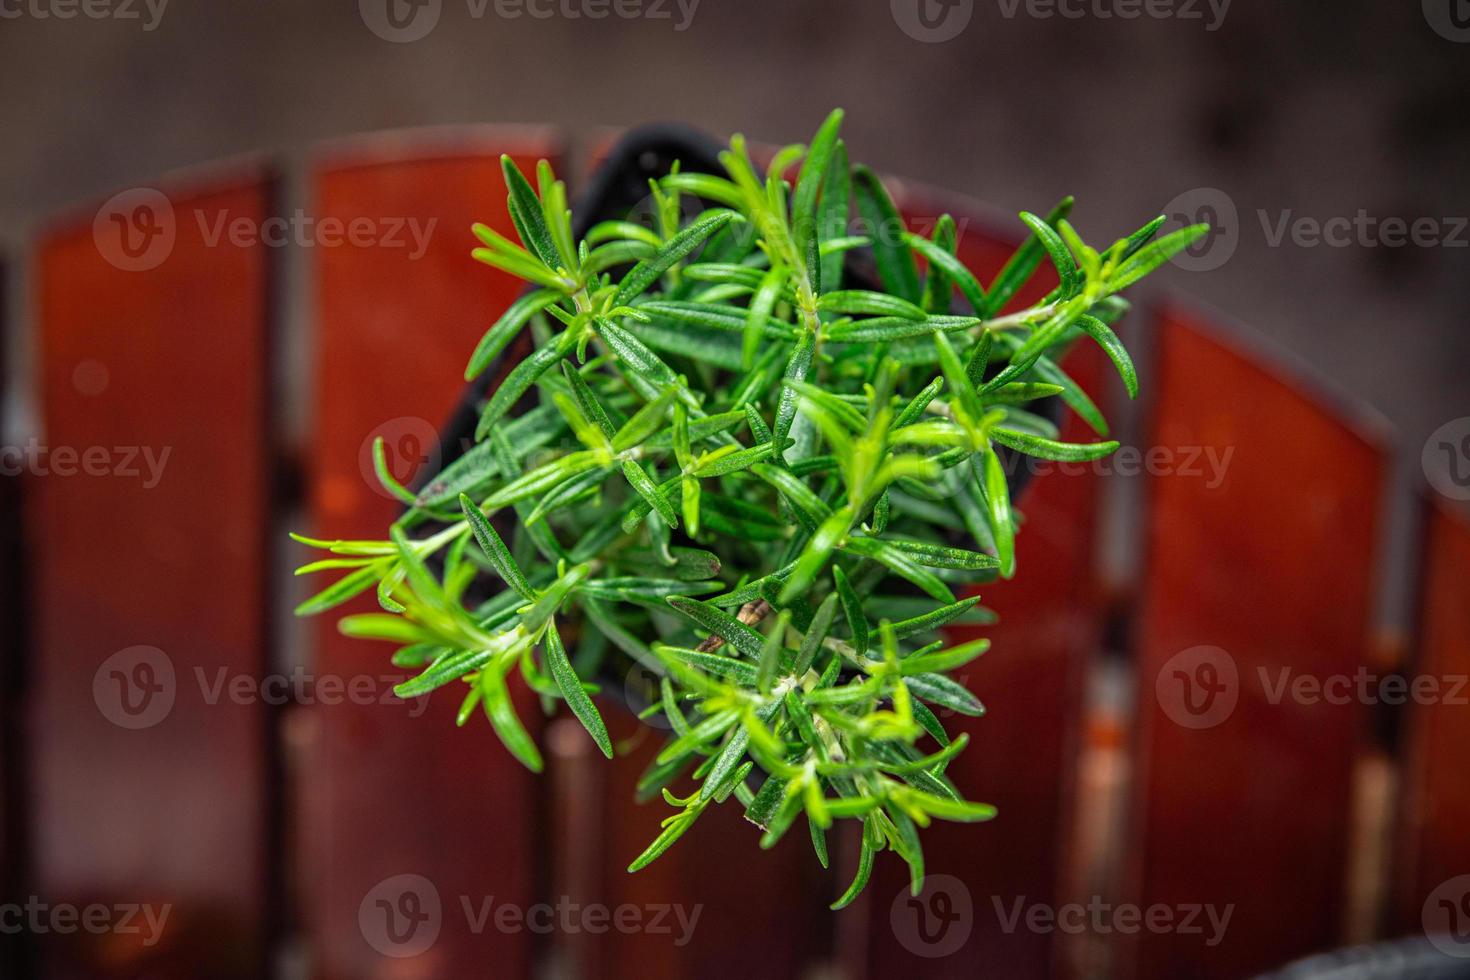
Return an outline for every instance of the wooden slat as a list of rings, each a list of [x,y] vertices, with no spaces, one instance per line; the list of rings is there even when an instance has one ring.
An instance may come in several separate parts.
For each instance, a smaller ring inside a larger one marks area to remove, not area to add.
[[[829,948],[831,923],[824,877],[801,827],[771,852],[759,850],[759,831],[745,820],[737,803],[710,809],[679,843],[650,867],[630,876],[625,867],[660,833],[660,821],[672,812],[660,798],[641,806],[633,803],[634,783],[665,742],[663,732],[645,729],[622,708],[609,702],[602,706],[615,741],[633,748],[610,764],[596,754],[579,730],[570,736],[582,748],[577,787],[562,798],[558,809],[559,848],[578,852],[582,866],[590,871],[573,889],[558,883],[554,891],[585,907],[594,905],[636,916],[654,929],[609,930],[608,934],[575,942],[576,975],[611,980],[697,978],[728,980],[747,977],[797,980],[821,962]]]
[[[379,137],[323,152],[313,174],[312,214],[381,230],[402,222],[408,247],[348,246],[315,250],[315,283],[321,335],[315,389],[318,417],[311,448],[311,523],[323,536],[382,537],[398,510],[372,483],[371,437],[384,434],[405,480],[440,451],[434,434],[459,399],[463,367],[481,333],[518,294],[521,284],[470,259],[470,223],[480,220],[513,238],[498,155],[507,151],[527,173],[543,155],[556,162],[560,147],[539,130],[479,130]],[[509,756],[481,715],[459,731],[453,722],[459,699],[448,690],[412,709],[387,697],[384,704],[344,704],[311,708],[305,766],[307,903],[322,975],[329,978],[374,977],[399,967],[437,976],[530,976],[534,937],[527,931],[505,932],[477,919],[484,900],[527,907],[537,895],[535,877],[547,843],[538,836],[540,781]],[[416,875],[432,884],[442,909],[438,938],[413,961],[383,955],[413,952],[428,933],[415,933],[399,947],[387,942],[385,914],[375,901],[399,902],[401,875]],[[317,678],[403,676],[388,665],[388,648],[338,636],[335,611],[316,624]],[[425,250],[417,257],[412,228],[431,229]],[[368,596],[347,611],[374,607]],[[460,899],[467,898],[475,916],[466,915]],[[522,709],[529,724],[539,713]]]
[[[1178,910],[1201,903],[1233,908],[1223,940],[1209,947],[1210,932],[1143,931],[1131,948],[1131,975],[1141,977],[1241,977],[1331,945],[1340,938],[1355,762],[1367,719],[1363,704],[1309,703],[1278,691],[1282,677],[1350,675],[1365,662],[1381,491],[1387,464],[1377,444],[1330,406],[1306,393],[1311,384],[1276,372],[1261,354],[1243,352],[1190,312],[1170,306],[1161,311],[1150,445],[1180,453],[1199,448],[1230,456],[1223,481],[1211,481],[1206,460],[1151,477],[1143,606],[1138,622],[1138,748],[1131,901]]]
[[[253,169],[164,184],[166,198],[123,197],[94,212],[59,222],[39,242],[36,258],[38,376],[44,457],[27,493],[27,528],[34,572],[35,680],[30,705],[36,893],[51,905],[144,903],[170,909],[162,936],[49,932],[40,937],[53,976],[246,977],[263,970],[263,913],[267,903],[265,709],[215,694],[218,677],[258,677],[266,664],[266,561],[270,463],[267,457],[267,248],[211,236],[221,218],[257,228],[269,212],[270,183]],[[128,254],[113,215],[162,234],[132,240],[142,251]]]
[[[0,262],[0,447],[4,447],[4,467],[0,471],[0,620],[8,625],[0,639],[0,904],[24,900],[27,887],[26,867],[28,851],[24,790],[26,778],[22,719],[25,687],[26,621],[22,589],[24,584],[21,538],[21,491],[23,470],[15,453],[17,447],[3,441],[9,435],[8,422],[11,407],[7,355],[9,349],[7,329],[7,281],[5,266]],[[0,935],[0,975],[21,977],[30,971],[28,957],[30,937],[24,934]]]
[[[1052,905],[1058,887],[1084,674],[1101,627],[1093,590],[1093,561],[1099,477],[1094,469],[1085,466],[1074,470],[1055,469],[1039,475],[1018,502],[1028,524],[1018,539],[1017,577],[980,588],[985,604],[1000,616],[995,626],[954,631],[956,641],[982,635],[992,638],[992,650],[964,671],[963,681],[988,707],[983,719],[946,718],[950,730],[969,732],[973,744],[948,770],[968,797],[992,803],[1000,810],[996,821],[980,826],[936,823],[923,833],[931,883],[916,906],[908,900],[906,867],[891,854],[884,854],[872,882],[862,962],[849,966],[869,978],[906,975],[942,978],[988,975],[1023,978],[1048,976],[1053,955],[1052,935],[1005,925],[1016,903]],[[961,227],[959,258],[985,282],[994,276],[1020,240],[996,231],[987,215],[951,202],[947,207]],[[1104,377],[1096,350],[1078,349],[1065,366],[1093,395],[1111,394],[1117,382]],[[933,194],[910,191],[902,205],[910,225],[928,232],[942,210]],[[1011,308],[1033,304],[1056,283],[1045,267]],[[1097,437],[1069,411],[1063,425],[1063,438],[1089,442]],[[946,903],[964,917],[942,930],[937,917]]]
[[[1437,499],[1427,506],[1425,542],[1417,634],[1417,656],[1410,665],[1404,799],[1393,925],[1396,932],[1414,933],[1423,928],[1426,905],[1433,896],[1430,914],[1443,915],[1438,899],[1459,902],[1470,890],[1464,881],[1442,888],[1450,879],[1470,874],[1470,782],[1465,779],[1464,753],[1470,742],[1470,692],[1464,680],[1470,673],[1470,602],[1466,602],[1466,582],[1470,580],[1470,523],[1449,503]]]
[[[634,800],[635,783],[665,740],[666,733],[639,725],[622,706],[607,704],[603,715],[638,747],[610,764],[596,756],[579,769],[589,780],[564,800],[564,808],[575,812],[591,810],[597,813],[596,844],[584,848],[587,866],[584,900],[611,908],[679,906],[669,914],[674,932],[616,931],[579,946],[576,960],[585,975],[612,980],[653,980],[693,976],[715,980],[740,980],[749,977],[795,980],[826,956],[831,940],[830,887],[801,828],[770,852],[759,850],[759,830],[744,820],[738,802],[711,809],[669,853],[633,876],[625,868],[660,832],[660,821],[672,812],[661,798],[640,806]],[[598,133],[584,151],[590,169],[602,165],[624,134],[620,131]],[[695,925],[683,942],[677,913]],[[661,129],[657,143],[670,145],[662,154],[671,154],[672,134]],[[759,161],[767,155],[757,146],[752,152]]]

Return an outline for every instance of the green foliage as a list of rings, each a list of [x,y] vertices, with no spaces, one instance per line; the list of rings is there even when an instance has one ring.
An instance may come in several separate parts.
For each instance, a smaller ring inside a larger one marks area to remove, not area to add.
[[[986,650],[985,640],[948,646],[943,627],[990,620],[987,612],[955,590],[1016,572],[1018,522],[998,448],[1051,460],[1095,460],[1117,443],[1066,444],[1026,403],[1057,395],[1105,436],[1102,414],[1056,363],[1058,352],[1080,337],[1100,344],[1133,394],[1134,366],[1110,326],[1126,306],[1116,295],[1204,232],[1197,226],[1157,239],[1158,219],[1100,251],[1086,245],[1068,222],[1070,198],[1044,217],[1021,215],[1031,235],[988,288],[956,258],[956,224],[945,216],[928,239],[907,232],[879,178],[849,163],[835,111],[807,147],[790,148],[762,175],[737,135],[722,156],[725,175],[677,173],[653,184],[656,227],[606,221],[575,244],[564,188],[543,162],[533,184],[505,159],[508,205],[520,243],[478,225],[476,258],[536,286],[489,328],[465,374],[479,375],[523,329],[536,344],[484,403],[475,447],[415,497],[379,466],[384,483],[410,506],[384,541],[303,541],[332,555],[301,570],[346,572],[298,611],[320,613],[375,587],[384,612],[343,619],[344,633],[396,643],[395,664],[422,669],[398,690],[406,698],[451,685],[463,692],[462,724],[480,707],[509,752],[535,770],[543,759],[516,713],[509,680],[515,669],[548,708],[563,700],[607,756],[615,751],[587,681],[640,663],[661,678],[656,714],[672,734],[637,789],[676,808],[633,871],[669,849],[711,805],[737,801],[771,847],[804,813],[819,861],[827,863],[825,831],[839,818],[863,823],[858,879],[834,907],[850,903],[867,881],[875,852],[891,848],[909,863],[916,891],[924,873],[918,830],[933,820],[986,821],[994,809],[966,801],[945,770],[968,740],[948,737],[934,711],[980,716],[984,706],[950,675]],[[1044,260],[1054,266],[1060,284],[1036,306],[1001,314]],[[842,282],[843,255],[859,246],[873,249],[881,292]],[[680,199],[692,194],[717,205],[681,227]],[[847,233],[855,209],[870,236]],[[492,598],[466,599],[478,579]]]

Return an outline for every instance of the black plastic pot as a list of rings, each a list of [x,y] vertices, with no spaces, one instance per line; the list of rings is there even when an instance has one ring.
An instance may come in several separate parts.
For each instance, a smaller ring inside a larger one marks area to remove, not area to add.
[[[1418,937],[1391,942],[1355,947],[1311,957],[1297,962],[1278,971],[1260,976],[1256,980],[1470,980],[1470,956],[1451,956],[1427,939]],[[1470,954],[1470,944],[1464,950]]]

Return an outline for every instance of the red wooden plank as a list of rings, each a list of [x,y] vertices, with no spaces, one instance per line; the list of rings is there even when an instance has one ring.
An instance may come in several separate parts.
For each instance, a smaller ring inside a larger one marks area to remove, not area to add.
[[[621,978],[765,978],[793,980],[806,975],[827,953],[831,928],[825,879],[802,829],[769,853],[758,848],[759,831],[745,820],[737,803],[711,809],[677,845],[648,868],[630,876],[625,867],[660,833],[660,821],[671,812],[660,798],[641,806],[633,802],[634,784],[665,741],[665,732],[645,727],[619,707],[607,702],[602,708],[616,743],[631,749],[609,764],[596,753],[579,729],[568,735],[577,752],[576,785],[558,797],[556,822],[562,847],[575,852],[582,869],[574,888],[558,881],[553,890],[580,906],[602,908],[637,925],[579,941],[573,955],[578,975],[613,980]]]
[[[1201,933],[1158,927],[1137,933],[1129,975],[1144,977],[1241,977],[1334,944],[1341,934],[1354,768],[1367,715],[1361,703],[1337,704],[1281,691],[1282,680],[1329,683],[1365,664],[1381,491],[1386,467],[1384,453],[1358,428],[1255,356],[1227,343],[1197,315],[1169,306],[1160,315],[1151,445],[1232,454],[1220,481],[1179,469],[1151,478],[1145,579],[1138,642],[1139,777],[1136,782],[1132,900],[1144,908],[1160,905],[1179,921],[1191,905],[1213,906],[1218,917],[1231,914],[1223,936],[1201,915]]]
[[[33,750],[35,874],[39,899],[62,914],[70,906],[143,904],[168,917],[160,931],[93,933],[48,928],[40,938],[54,976],[244,977],[262,971],[266,873],[265,711],[213,688],[217,678],[258,677],[266,665],[266,561],[270,465],[267,455],[267,248],[212,234],[222,220],[258,230],[269,213],[269,185],[257,170],[236,172],[167,183],[163,191],[127,192],[87,215],[57,223],[39,243],[36,260],[41,446],[32,463],[27,522],[34,572],[34,685],[29,711]]]
[[[660,832],[660,821],[672,812],[660,798],[641,806],[634,801],[635,784],[668,734],[639,724],[623,708],[609,704],[604,714],[636,748],[608,765],[594,757],[578,770],[588,775],[583,786],[562,799],[559,810],[597,812],[597,846],[587,847],[584,902],[612,909],[665,909],[673,931],[613,930],[596,941],[580,944],[576,958],[585,975],[612,980],[647,980],[692,976],[721,980],[753,976],[796,979],[827,955],[830,935],[830,885],[817,862],[804,832],[796,832],[769,853],[759,849],[759,831],[744,819],[737,803],[711,809],[678,845],[652,865],[631,876],[625,869]],[[584,152],[590,168],[601,165],[624,131],[596,132]],[[758,160],[770,155],[757,146],[752,151]],[[758,944],[748,941],[753,932],[763,938]]]
[[[439,450],[435,433],[460,396],[463,366],[483,330],[518,294],[521,284],[470,259],[472,221],[482,221],[513,237],[498,156],[507,151],[527,173],[542,155],[557,162],[560,146],[544,131],[495,129],[400,134],[337,147],[322,154],[313,173],[313,215],[364,229],[358,243],[314,250],[321,341],[315,388],[319,415],[310,453],[312,526],[324,536],[380,537],[398,510],[373,483],[370,450],[373,435],[384,434],[407,480],[420,462],[433,466]],[[481,914],[486,902],[527,908],[536,896],[537,861],[546,848],[537,831],[538,780],[507,754],[482,717],[458,731],[453,724],[458,699],[448,692],[411,707],[400,702],[327,704],[310,708],[305,762],[305,845],[310,893],[307,899],[321,976],[332,978],[377,977],[392,969],[411,969],[427,976],[483,976],[530,976],[534,936]],[[387,649],[339,637],[332,614],[315,628],[317,679],[365,677],[380,696],[395,672],[387,663]],[[436,918],[418,923],[397,917],[415,904]],[[401,226],[400,248],[379,234]]]
[[[1405,783],[1394,926],[1397,931],[1414,932],[1422,929],[1443,934],[1441,941],[1458,956],[1470,955],[1470,945],[1450,938],[1455,930],[1463,937],[1470,928],[1470,837],[1464,830],[1470,819],[1470,784],[1464,777],[1464,750],[1470,743],[1470,716],[1464,679],[1470,675],[1470,603],[1466,603],[1466,581],[1470,579],[1470,523],[1446,501],[1436,500],[1427,509],[1416,661],[1410,665]]]
[[[983,719],[946,718],[951,731],[968,731],[974,742],[948,770],[969,797],[997,805],[998,819],[981,826],[936,823],[924,832],[929,878],[924,895],[910,901],[906,868],[887,854],[874,873],[862,960],[849,967],[873,978],[916,973],[941,979],[993,975],[1017,978],[1048,976],[1053,955],[1051,934],[1008,925],[1015,905],[1054,905],[1061,872],[1068,802],[1077,744],[1082,682],[1101,627],[1092,583],[1099,471],[1086,467],[1046,468],[1018,502],[1029,523],[1018,540],[1018,573],[1014,580],[981,587],[985,605],[999,614],[998,625],[954,631],[957,639],[990,636],[993,650],[966,669],[965,682],[989,708]],[[930,233],[937,216],[947,209],[959,223],[961,260],[987,282],[1019,245],[1019,238],[995,231],[996,224],[976,206],[899,186],[909,225]],[[1065,365],[1090,393],[1112,392],[1095,350],[1079,349]],[[1022,307],[1038,300],[1056,283],[1045,268],[1011,306]],[[1087,442],[1096,437],[1070,412],[1063,424],[1064,438]]]

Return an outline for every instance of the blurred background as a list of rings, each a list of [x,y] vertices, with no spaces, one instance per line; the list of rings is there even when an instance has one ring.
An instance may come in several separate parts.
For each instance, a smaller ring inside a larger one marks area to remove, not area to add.
[[[1390,4],[1180,0],[251,0],[0,0],[0,261],[4,268],[4,658],[0,976],[148,977],[888,976],[1246,977],[1344,945],[1411,936],[1389,955],[1450,971],[1470,964],[1470,801],[1461,778],[1470,714],[1464,501],[1470,498],[1470,109],[1470,11],[1462,0]],[[1127,470],[1039,476],[1022,506],[1067,530],[1023,544],[1021,578],[996,591],[997,644],[969,683],[992,710],[975,728],[968,794],[1001,805],[996,824],[937,833],[929,891],[909,904],[891,867],[864,903],[836,916],[824,908],[850,877],[855,841],[825,874],[800,847],[762,854],[737,817],[689,837],[671,867],[644,879],[620,875],[660,816],[626,802],[648,735],[626,720],[634,758],[600,768],[571,731],[545,724],[553,772],[527,779],[485,730],[454,731],[449,706],[392,704],[386,656],[288,614],[303,593],[285,529],[373,537],[393,510],[363,479],[362,448],[383,433],[413,468],[433,467],[464,357],[515,288],[467,262],[469,220],[504,220],[497,155],[552,156],[576,188],[617,131],[671,120],[773,144],[803,140],[836,104],[853,157],[891,176],[911,220],[956,213],[974,265],[996,267],[1020,236],[1014,214],[1076,195],[1074,222],[1088,240],[1111,240],[1160,212],[1218,230],[1141,291],[1124,335],[1139,351],[1144,400],[1129,406],[1097,364],[1078,363],[1143,462]],[[158,200],[179,216],[162,259],[104,245],[110,221]],[[373,241],[333,245],[314,232],[261,242],[267,217],[367,219]]]

